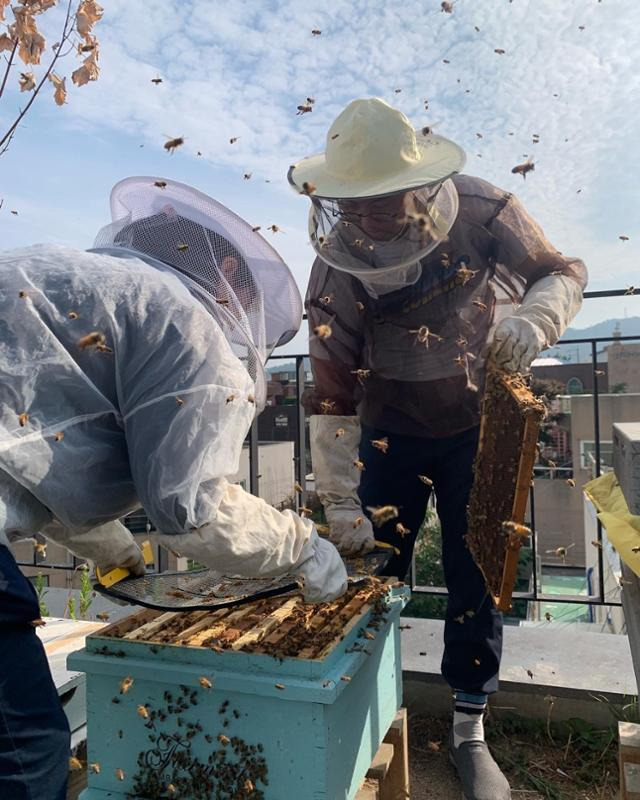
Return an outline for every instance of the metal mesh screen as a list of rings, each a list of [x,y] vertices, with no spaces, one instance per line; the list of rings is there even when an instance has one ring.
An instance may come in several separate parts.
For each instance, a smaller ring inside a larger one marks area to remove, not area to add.
[[[104,595],[130,603],[150,608],[181,611],[214,609],[238,605],[271,596],[299,590],[299,584],[295,576],[289,575],[277,578],[230,578],[208,569],[187,572],[174,572],[148,575],[137,578],[129,578],[108,589],[97,583],[93,587]],[[381,572],[389,559],[389,553],[373,553],[363,557],[346,560],[347,572],[352,582],[357,582]]]

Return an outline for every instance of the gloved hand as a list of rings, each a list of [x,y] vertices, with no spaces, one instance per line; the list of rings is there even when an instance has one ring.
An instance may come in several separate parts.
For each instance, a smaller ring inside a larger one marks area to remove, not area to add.
[[[299,574],[305,579],[304,595],[307,602],[326,602],[340,596],[346,589],[346,569],[333,545],[320,539],[312,522],[288,510],[281,512],[237,485],[226,483],[215,519],[199,528],[179,534],[158,534],[154,537],[159,543],[224,575],[251,577],[277,577],[288,573]]]
[[[502,320],[495,329],[493,340],[488,349],[489,355],[499,367],[509,372],[527,372],[532,362],[542,350],[554,344],[562,336],[568,325],[580,308],[582,301],[582,291],[577,282],[563,275],[554,274],[545,277],[533,284],[524,297],[522,303],[513,315]]]
[[[347,573],[344,563],[337,550],[329,541],[320,538],[314,528],[311,540],[313,551],[311,556],[297,567],[294,571],[304,579],[303,593],[306,603],[319,603],[330,602],[341,596],[347,590]]]
[[[135,576],[145,575],[146,569],[143,555],[129,530],[119,521],[113,521],[84,532],[74,531],[64,527],[59,521],[55,520],[42,528],[41,533],[50,540],[67,548],[76,556],[93,561],[103,574],[117,567],[127,568]]]
[[[323,504],[330,529],[330,538],[343,555],[366,554],[375,548],[373,529],[371,523],[364,513],[357,492],[360,480],[360,472],[354,463],[358,458],[358,449],[361,433],[359,418],[354,416],[312,415],[310,419],[310,443],[316,490]]]

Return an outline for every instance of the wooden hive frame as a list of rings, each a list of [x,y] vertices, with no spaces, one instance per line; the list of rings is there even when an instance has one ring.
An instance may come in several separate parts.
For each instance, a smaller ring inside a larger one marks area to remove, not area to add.
[[[533,393],[521,377],[490,367],[487,372],[486,387],[483,402],[478,449],[474,465],[474,480],[469,502],[467,544],[476,563],[482,571],[488,589],[499,611],[507,611],[511,608],[520,548],[531,532],[524,524],[525,515],[536,455],[539,425],[545,414],[545,406]]]

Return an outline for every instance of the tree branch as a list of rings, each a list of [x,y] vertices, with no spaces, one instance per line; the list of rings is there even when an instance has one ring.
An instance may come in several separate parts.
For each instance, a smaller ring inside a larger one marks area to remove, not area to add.
[[[18,41],[17,37],[15,43],[8,60],[7,66],[0,89],[0,98],[1,98],[5,88],[12,64],[14,56],[18,47]]]
[[[55,55],[39,83],[33,91],[29,100],[24,109],[21,111],[16,119],[0,140],[0,156],[6,151],[9,143],[21,121],[28,111],[52,71],[55,64],[60,56],[62,47],[72,34],[74,28],[73,24],[69,29],[69,25],[71,14],[71,7],[73,0],[69,0],[61,39],[59,45],[56,50]]]

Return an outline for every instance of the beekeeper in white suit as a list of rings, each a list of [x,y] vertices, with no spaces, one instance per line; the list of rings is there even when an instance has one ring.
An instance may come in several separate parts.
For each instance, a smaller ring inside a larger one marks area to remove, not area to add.
[[[510,796],[508,784],[485,745],[482,719],[488,695],[497,689],[502,640],[502,619],[486,591],[482,576],[465,545],[466,509],[472,482],[487,352],[508,372],[526,372],[539,351],[557,341],[580,306],[587,275],[583,261],[560,254],[549,242],[515,196],[479,178],[460,173],[466,159],[460,146],[428,129],[415,130],[406,116],[378,98],[354,100],[342,111],[327,132],[325,152],[300,161],[290,169],[289,180],[296,190],[310,197],[310,239],[316,253],[306,299],[310,330],[310,355],[315,384],[303,400],[310,414],[310,439],[316,487],[324,505],[333,540],[345,554],[373,549],[374,533],[369,517],[373,506],[395,505],[400,515],[376,529],[375,538],[389,542],[401,551],[389,563],[389,574],[405,577],[432,486],[442,530],[442,560],[449,593],[442,672],[456,694],[450,752],[461,778],[466,800],[504,800]]]
[[[238,468],[242,444],[253,419],[265,402],[264,362],[273,347],[291,339],[301,322],[301,299],[289,270],[274,250],[241,219],[209,197],[179,182],[140,176],[119,182],[111,194],[112,223],[100,231],[90,252],[43,244],[0,255],[0,677],[0,778],[2,797],[57,800],[65,795],[69,733],[31,621],[40,616],[34,591],[18,570],[7,546],[11,541],[41,533],[105,570],[122,565],[141,575],[145,564],[131,533],[117,520],[142,505],[164,543],[221,573],[254,577],[297,573],[303,580],[304,597],[311,602],[331,601],[346,590],[346,569],[334,545],[319,538],[313,524],[290,511],[280,512],[227,480]],[[35,691],[23,689],[25,670]]]

